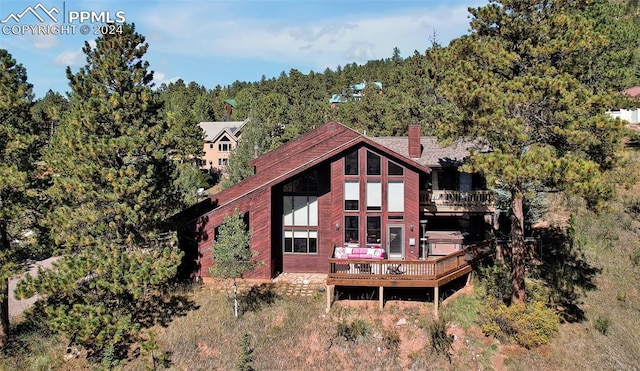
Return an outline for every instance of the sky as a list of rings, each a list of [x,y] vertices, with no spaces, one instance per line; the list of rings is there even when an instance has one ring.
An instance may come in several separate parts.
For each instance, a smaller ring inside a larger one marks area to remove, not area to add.
[[[227,86],[236,81],[259,81],[263,75],[268,79],[294,68],[305,74],[311,71],[319,72],[352,63],[364,64],[368,61],[391,57],[394,47],[398,47],[402,57],[409,57],[416,50],[422,53],[430,44],[430,40],[435,33],[440,44],[446,45],[453,39],[468,33],[470,19],[468,9],[486,4],[488,0],[217,0],[210,1],[164,0],[157,1],[117,0],[90,1],[75,0],[0,0],[0,49],[7,49],[16,61],[26,68],[29,82],[33,84],[36,97],[43,97],[48,90],[64,93],[70,90],[65,71],[68,65],[74,73],[87,63],[82,49],[85,42],[91,43],[100,35],[102,20],[124,21],[135,24],[137,32],[146,37],[150,49],[144,57],[150,64],[156,85],[182,79],[187,83],[194,81],[212,90],[216,85]]]

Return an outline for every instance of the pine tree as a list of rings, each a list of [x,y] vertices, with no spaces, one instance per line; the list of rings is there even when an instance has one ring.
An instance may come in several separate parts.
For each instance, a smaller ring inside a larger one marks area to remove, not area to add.
[[[253,253],[250,248],[251,231],[248,231],[242,216],[237,209],[230,215],[226,215],[223,223],[219,228],[219,234],[215,242],[213,249],[213,259],[215,263],[210,269],[212,276],[220,278],[233,280],[234,308],[234,314],[237,319],[238,317],[237,279],[249,272],[261,264],[261,262],[253,259]]]
[[[598,65],[601,57],[607,56],[608,35],[598,31],[584,13],[596,3],[602,4],[604,0],[586,2],[565,0],[493,0],[489,5],[470,9],[472,34],[453,41],[447,49],[438,51],[446,54],[451,65],[440,87],[442,93],[462,110],[461,123],[441,121],[437,127],[439,136],[450,139],[460,136],[478,139],[478,146],[463,171],[484,173],[490,184],[508,191],[511,196],[511,281],[513,302],[525,302],[525,264],[523,203],[533,190],[554,189],[584,196],[591,206],[597,207],[614,189],[606,178],[606,172],[615,164],[617,147],[622,136],[620,121],[611,120],[604,112],[616,98],[614,88],[603,80],[591,83],[590,65]],[[612,63],[609,69],[627,69],[634,64]],[[637,42],[626,47],[637,48]],[[621,58],[609,58],[611,63]],[[489,148],[490,152],[480,150]]]
[[[30,204],[29,185],[30,173],[34,168],[35,159],[38,153],[37,149],[33,145],[37,138],[37,132],[31,124],[29,110],[33,100],[32,85],[27,82],[27,74],[25,68],[15,60],[7,50],[0,49],[0,243],[0,349],[7,344],[9,327],[8,306],[8,298],[12,293],[8,292],[8,278],[23,267],[28,247],[25,240],[28,229],[33,221],[29,214]]]
[[[95,47],[85,42],[86,66],[74,74],[67,68],[71,88],[69,108],[42,157],[52,182],[46,193],[51,203],[51,211],[42,222],[49,230],[61,258],[52,269],[40,272],[36,278],[27,280],[18,290],[27,296],[36,292],[47,297],[47,312],[51,328],[68,336],[72,342],[86,347],[94,360],[103,360],[110,367],[126,356],[128,343],[136,339],[138,329],[152,324],[159,288],[175,275],[181,254],[175,245],[175,236],[163,222],[182,205],[179,192],[175,187],[176,166],[171,157],[172,150],[166,121],[161,120],[161,103],[152,89],[153,72],[148,71],[148,63],[142,59],[148,47],[143,36],[136,33],[133,25],[124,24],[122,34],[105,35],[97,39]]]
[[[230,154],[226,171],[226,175],[221,182],[221,187],[225,189],[253,175],[255,170],[247,164],[257,156],[267,151],[273,142],[274,138],[269,137],[265,127],[262,123],[254,119],[250,119],[250,121],[244,126],[242,135],[236,148]]]

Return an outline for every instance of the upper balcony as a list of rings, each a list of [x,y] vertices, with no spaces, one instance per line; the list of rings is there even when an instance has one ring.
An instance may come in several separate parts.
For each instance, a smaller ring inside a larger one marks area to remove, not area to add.
[[[440,212],[487,212],[485,213],[495,212],[495,200],[493,191],[487,190],[462,191],[446,190],[429,190],[420,192],[420,206],[426,211],[435,213]]]

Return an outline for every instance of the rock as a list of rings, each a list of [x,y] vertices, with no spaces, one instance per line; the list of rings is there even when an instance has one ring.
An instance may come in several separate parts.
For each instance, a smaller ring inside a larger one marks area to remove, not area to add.
[[[407,322],[406,318],[403,318],[399,319],[396,323],[396,325],[400,326],[402,325],[406,325],[407,323]]]

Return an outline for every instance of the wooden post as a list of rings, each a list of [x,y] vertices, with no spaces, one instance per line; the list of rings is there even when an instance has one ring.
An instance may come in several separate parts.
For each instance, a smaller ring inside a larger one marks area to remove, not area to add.
[[[384,288],[383,286],[379,286],[379,307],[381,311],[384,309]]]
[[[329,313],[331,308],[332,296],[333,298],[334,285],[326,285],[326,298],[327,296],[326,305],[326,313]]]
[[[439,296],[439,288],[440,287],[436,286],[434,288],[434,314],[437,319],[438,316]]]

